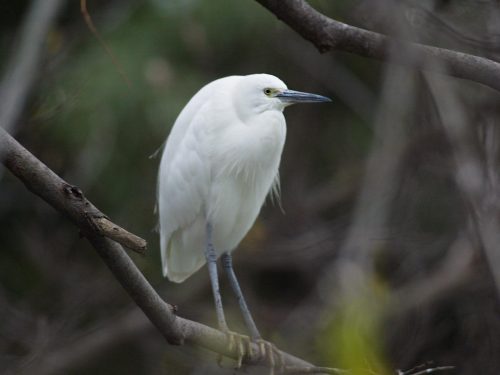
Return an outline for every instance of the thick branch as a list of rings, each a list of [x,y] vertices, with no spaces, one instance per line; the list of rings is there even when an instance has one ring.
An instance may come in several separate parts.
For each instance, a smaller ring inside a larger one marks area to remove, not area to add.
[[[315,10],[305,0],[256,0],[303,37],[311,42],[322,52],[338,50],[354,53],[362,56],[386,60],[390,42],[396,42],[387,36],[343,23],[330,18]],[[421,67],[427,61],[437,59],[444,63],[444,69],[439,68],[439,65],[427,65],[426,68],[432,69],[458,77],[480,83],[500,91],[500,64],[489,59],[446,49],[408,42],[405,46],[413,56],[417,56]],[[399,61],[391,61],[405,64],[409,62],[403,58]]]
[[[4,130],[0,127],[0,157],[6,167],[24,183],[27,188],[66,216],[77,225],[83,235],[88,239],[120,283],[169,343],[174,344],[191,343],[232,358],[238,358],[237,348],[230,347],[227,334],[196,322],[181,318],[175,315],[174,307],[163,301],[118,243],[102,236],[98,226],[88,218],[105,216],[87,200],[79,189],[68,184],[23,147]],[[286,367],[300,367],[309,371],[322,369],[282,351]],[[247,364],[261,364],[263,359],[259,357],[257,345],[252,343],[252,354],[246,360]]]

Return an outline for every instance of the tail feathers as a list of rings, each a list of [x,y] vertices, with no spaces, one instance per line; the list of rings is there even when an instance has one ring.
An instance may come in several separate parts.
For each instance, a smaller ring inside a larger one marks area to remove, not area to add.
[[[185,244],[179,241],[178,234],[174,232],[167,243],[162,246],[162,263],[163,275],[173,282],[180,283],[184,281],[202,267],[206,262],[203,251],[203,247],[198,244]]]

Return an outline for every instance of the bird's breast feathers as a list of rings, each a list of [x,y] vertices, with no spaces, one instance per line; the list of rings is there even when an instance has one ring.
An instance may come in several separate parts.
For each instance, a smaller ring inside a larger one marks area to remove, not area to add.
[[[207,201],[207,213],[209,218],[214,224],[214,243],[223,249],[232,250],[242,238],[253,223],[267,195],[278,178],[278,170],[286,132],[285,123],[282,113],[277,112],[260,119],[257,123],[242,123],[237,121],[228,126],[219,129],[206,139],[210,139],[208,158],[211,168],[210,189]]]
[[[209,137],[210,141],[208,155],[213,160],[211,164],[213,168],[212,175],[215,179],[219,175],[229,175],[252,179],[257,178],[259,174],[265,174],[269,171],[277,172],[278,167],[285,140],[286,130],[284,118],[281,112],[274,113],[263,113],[258,120],[247,123],[236,121],[232,124],[216,131]]]

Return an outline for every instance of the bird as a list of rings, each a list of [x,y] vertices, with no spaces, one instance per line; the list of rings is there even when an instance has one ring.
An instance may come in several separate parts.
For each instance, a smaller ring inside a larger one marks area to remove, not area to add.
[[[253,225],[266,198],[270,194],[279,197],[279,166],[286,136],[286,123],[283,111],[287,106],[297,103],[310,103],[331,102],[329,98],[320,95],[290,90],[281,79],[269,74],[250,74],[229,76],[212,81],[200,89],[189,101],[179,114],[166,141],[159,166],[157,188],[157,203],[161,257],[163,275],[173,282],[180,284],[207,263],[219,329],[230,333],[224,313],[217,270],[217,259],[221,259],[222,267],[237,298],[244,321],[252,340],[262,340],[261,335],[249,310],[233,268],[232,253]]]

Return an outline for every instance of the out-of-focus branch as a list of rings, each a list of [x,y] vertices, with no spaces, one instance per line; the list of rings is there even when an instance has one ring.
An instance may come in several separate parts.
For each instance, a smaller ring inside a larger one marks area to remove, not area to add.
[[[283,58],[291,59],[295,65],[301,68],[303,75],[310,77],[320,85],[326,88],[334,94],[336,98],[339,98],[366,122],[370,122],[375,106],[376,101],[374,95],[363,81],[355,75],[353,71],[334,58],[328,59],[319,59],[315,58],[317,53],[312,47],[309,49],[303,47],[299,40],[295,39],[277,41],[280,45],[276,45],[276,49],[287,55]]]
[[[409,121],[407,120],[416,92],[414,75],[410,70],[400,67],[387,67],[382,98],[374,126],[374,138],[366,164],[358,199],[353,214],[352,222],[340,251],[340,259],[325,273],[338,275],[342,294],[358,294],[367,286],[367,282],[373,275],[375,254],[379,246],[376,241],[385,237],[391,209],[399,184],[401,163],[407,146]],[[393,48],[391,55],[396,58],[401,51]],[[413,57],[411,53],[404,50],[408,57]]]
[[[366,259],[372,257],[367,255],[373,247],[373,241],[384,236],[390,209],[397,187],[402,156],[405,150],[407,139],[407,116],[415,94],[415,87],[414,78],[408,70],[400,68],[392,68],[387,71],[387,77],[385,81],[384,95],[376,121],[374,139],[371,152],[368,158],[361,189],[355,210],[353,222],[347,236],[341,255],[354,258],[363,263]],[[405,95],[401,96],[402,91]]]
[[[93,216],[102,217],[100,211],[87,200],[79,189],[68,184],[23,147],[4,130],[0,128],[0,157],[6,167],[24,183],[27,188],[69,218],[89,241],[126,291],[170,344],[181,344],[185,342],[197,345],[231,358],[238,358],[239,352],[235,345],[231,345],[228,336],[222,332],[199,323],[176,316],[174,307],[163,301],[118,243],[102,236],[100,232],[89,219],[89,214]],[[329,372],[323,370],[285,352],[281,352],[285,363],[285,369],[289,367],[293,368],[300,367],[310,373],[335,373],[333,369]],[[257,344],[251,343],[252,348],[245,360],[245,364],[260,365],[267,365],[262,358]]]
[[[362,56],[384,60],[388,60],[389,45],[396,40],[384,35],[346,24],[330,18],[315,10],[304,0],[256,0],[303,37],[311,42],[322,52],[337,50],[354,53]],[[414,65],[416,67],[424,67],[425,62],[431,60],[440,60],[443,65],[429,65],[425,64],[425,68],[480,83],[500,91],[500,64],[490,59],[446,49],[408,42],[397,41],[404,44],[406,49],[412,53],[415,61],[409,61],[405,59],[391,59],[390,62]]]
[[[470,46],[487,50],[493,52],[499,51],[500,46],[493,35],[484,39],[482,39],[473,35],[468,35],[467,33],[460,30],[455,26],[425,7],[417,3],[412,3],[411,8],[412,14],[412,18],[421,18],[422,20],[418,21],[427,27],[431,24],[434,24],[438,29],[440,33],[443,33],[460,42]]]
[[[426,74],[426,80],[435,101],[441,122],[453,148],[455,163],[455,179],[458,187],[462,193],[468,207],[477,237],[483,247],[499,296],[500,294],[500,253],[499,249],[500,239],[500,221],[498,215],[500,208],[500,199],[498,170],[490,171],[483,166],[481,159],[474,148],[470,138],[470,130],[467,123],[467,115],[456,93],[454,83],[434,75]]]
[[[36,358],[28,363],[17,369],[14,373],[21,374],[33,374],[44,375],[68,373],[86,363],[93,357],[108,350],[117,344],[129,339],[145,334],[153,328],[149,322],[138,309],[134,309],[123,316],[118,318],[115,317],[103,327],[96,328],[86,334],[82,335],[76,340],[68,345],[68,343],[57,349],[47,353],[43,353],[42,358]]]
[[[431,274],[426,276],[423,280],[417,281],[399,288],[392,294],[390,303],[387,308],[388,314],[399,315],[403,315],[414,309],[430,304],[450,291],[470,281],[474,270],[473,264],[474,246],[466,235],[460,235],[450,247],[447,255],[440,265]]]
[[[94,24],[90,15],[87,8],[87,0],[80,0],[80,9],[83,17],[89,29],[96,38],[111,59],[113,63],[117,69],[119,73],[125,81],[129,89],[131,89],[132,85],[123,67],[120,62],[116,57],[112,50],[101,36]]]
[[[316,284],[317,293],[310,295],[305,302],[291,312],[285,324],[289,327],[300,323],[315,304],[318,297],[333,311],[351,303],[351,299],[363,296],[372,285],[371,281],[374,274],[374,266],[375,254],[379,247],[379,241],[385,238],[390,212],[400,180],[400,171],[408,140],[408,118],[416,92],[414,73],[401,67],[387,66],[381,102],[374,126],[374,140],[367,160],[359,194],[346,237],[334,262],[324,269]],[[308,334],[300,332],[302,338]],[[323,324],[322,319],[318,324]]]
[[[125,342],[135,342],[142,346],[144,343],[143,339],[148,336],[152,336],[155,328],[140,309],[135,306],[131,310],[120,315],[115,314],[103,321],[99,321],[92,327],[86,330],[71,333],[71,338],[57,339],[53,340],[55,345],[41,350],[35,349],[29,360],[9,372],[17,374],[31,374],[35,372],[39,375],[61,374],[73,372],[87,364],[97,355],[102,355]],[[200,280],[196,283],[192,284],[189,290],[176,297],[176,302],[181,305],[203,291],[207,284]],[[175,357],[177,352],[173,352],[171,356]]]
[[[41,58],[41,54],[45,39],[49,29],[57,15],[64,1],[62,0],[34,0],[25,19],[18,36],[18,40],[7,65],[0,86],[0,126],[7,130],[11,130],[18,118],[24,106],[29,91],[36,77],[37,68]]]

